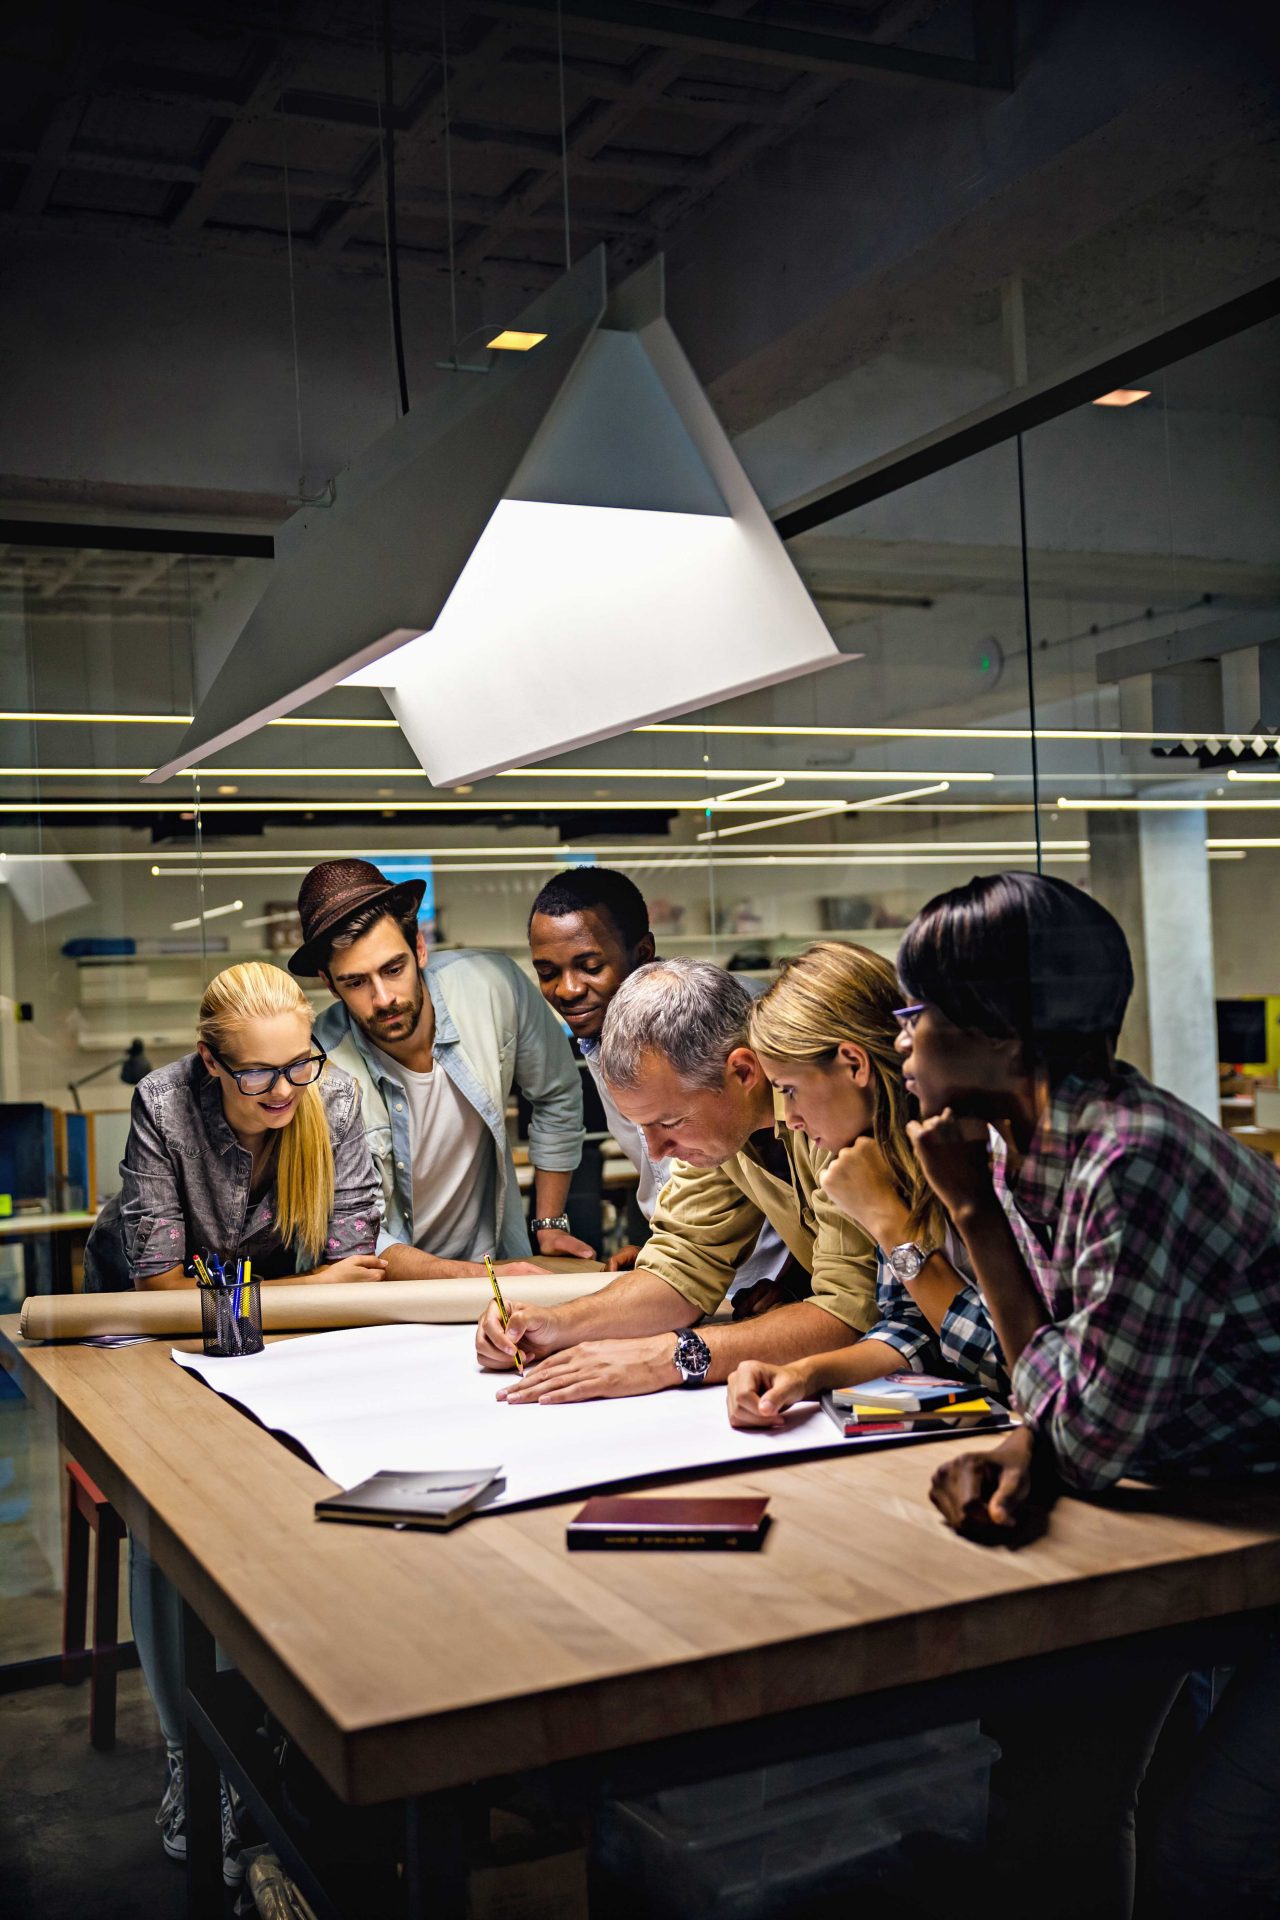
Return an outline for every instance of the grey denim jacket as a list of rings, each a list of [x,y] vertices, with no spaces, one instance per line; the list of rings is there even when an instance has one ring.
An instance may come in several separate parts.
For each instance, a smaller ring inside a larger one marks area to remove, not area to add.
[[[224,1256],[251,1258],[260,1271],[269,1261],[279,1272],[281,1245],[275,1214],[276,1192],[272,1182],[250,1206],[251,1156],[238,1142],[224,1116],[218,1083],[206,1070],[197,1052],[150,1073],[134,1091],[118,1212],[109,1206],[98,1219],[86,1251],[86,1265],[107,1266],[115,1249],[95,1244],[101,1236],[121,1235],[123,1262],[134,1285],[188,1261],[193,1252],[215,1251]],[[330,1064],[317,1084],[325,1109],[334,1154],[335,1194],[323,1257],[325,1263],[374,1250],[381,1217],[381,1197],[363,1128],[358,1090],[351,1076]],[[301,1267],[291,1254],[283,1265]]]

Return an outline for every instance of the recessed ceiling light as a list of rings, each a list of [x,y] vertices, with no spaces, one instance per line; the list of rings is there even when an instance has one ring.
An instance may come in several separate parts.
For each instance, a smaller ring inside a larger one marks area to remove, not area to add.
[[[235,783],[219,784],[216,790],[220,795],[233,795],[238,793],[239,788]]]
[[[1125,408],[1138,403],[1150,397],[1150,390],[1118,388],[1093,400],[1094,405],[1106,407]]]
[[[486,343],[489,350],[504,351],[527,352],[547,338],[546,332],[523,331],[518,329],[503,329]]]

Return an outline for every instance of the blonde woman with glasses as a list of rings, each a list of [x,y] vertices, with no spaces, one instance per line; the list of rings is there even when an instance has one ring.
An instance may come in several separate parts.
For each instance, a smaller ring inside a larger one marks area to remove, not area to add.
[[[381,1280],[386,1264],[374,1255],[382,1208],[353,1079],[328,1063],[312,1036],[312,1008],[299,984],[280,968],[253,961],[227,968],[210,981],[199,1007],[196,1050],[147,1076],[135,1090],[119,1195],[103,1209],[86,1249],[86,1285],[156,1289],[192,1286],[191,1257],[211,1250],[227,1263],[250,1258],[254,1277],[268,1282]],[[180,1598],[137,1536],[131,1536],[130,1598],[135,1640],[166,1742],[168,1778],[157,1819],[166,1854],[181,1861],[186,1853]],[[235,1817],[225,1783],[222,1789],[224,1877],[233,1886],[244,1876]]]
[[[825,1391],[901,1370],[954,1373],[999,1396],[1008,1386],[993,1328],[968,1271],[965,1255],[919,1166],[906,1130],[913,1108],[901,1075],[895,1043],[916,1010],[901,1007],[898,981],[890,962],[862,947],[827,940],[784,962],[780,977],[750,1009],[748,1037],[768,1079],[781,1097],[786,1123],[832,1157],[819,1178],[824,1192],[876,1241],[878,1250],[877,1322],[857,1344],[791,1363],[743,1362],[728,1382],[729,1418],[738,1427],[779,1427],[787,1407]]]

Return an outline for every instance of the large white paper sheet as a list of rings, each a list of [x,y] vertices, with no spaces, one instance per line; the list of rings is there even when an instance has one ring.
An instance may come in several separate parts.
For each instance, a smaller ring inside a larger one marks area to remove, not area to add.
[[[258,1355],[219,1360],[175,1351],[172,1358],[275,1431],[297,1440],[323,1472],[347,1487],[378,1471],[503,1467],[507,1489],[485,1511],[659,1474],[738,1462],[748,1464],[808,1451],[845,1451],[849,1446],[816,1403],[796,1408],[784,1433],[738,1432],[729,1426],[722,1386],[560,1406],[508,1405],[495,1397],[506,1376],[481,1371],[475,1361],[473,1327],[406,1325],[333,1331],[275,1343]]]

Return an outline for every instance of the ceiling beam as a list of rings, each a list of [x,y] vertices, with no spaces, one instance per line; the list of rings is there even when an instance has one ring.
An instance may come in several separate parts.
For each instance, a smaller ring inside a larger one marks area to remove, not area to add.
[[[1024,386],[1015,387],[981,407],[875,459],[772,512],[779,537],[786,541],[1030,430],[1112,390],[1280,314],[1280,278],[1272,278],[1224,302],[1201,304],[1100,354],[1073,363]]]
[[[561,18],[565,28],[695,55],[725,58],[812,73],[825,72],[847,77],[862,74],[954,84],[972,88],[1008,91],[1006,76],[979,60],[936,55],[862,39],[734,17],[652,0],[474,0],[474,10],[507,20],[544,22]]]
[[[177,236],[189,235],[198,231],[258,137],[259,129],[275,113],[279,96],[292,65],[292,56],[276,51],[271,42],[263,40],[257,50],[256,75],[245,98],[240,116],[227,124],[201,163],[201,176],[169,220],[169,229]]]

